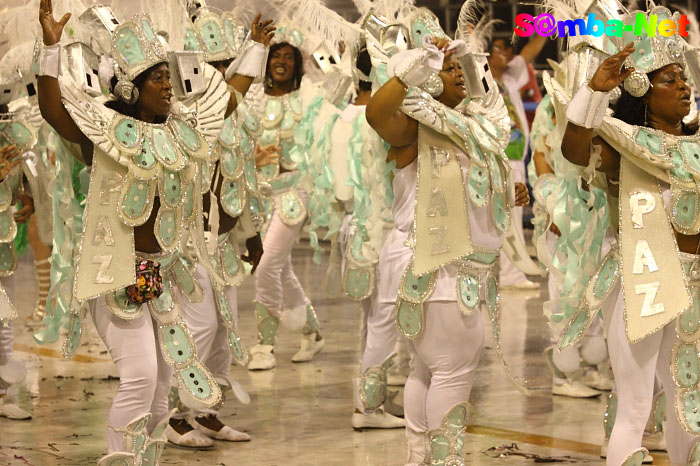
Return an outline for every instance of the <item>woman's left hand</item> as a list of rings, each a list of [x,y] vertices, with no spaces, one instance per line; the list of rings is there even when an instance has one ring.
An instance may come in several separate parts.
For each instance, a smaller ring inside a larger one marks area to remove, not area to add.
[[[260,43],[266,46],[269,46],[271,41],[274,36],[274,32],[276,28],[273,24],[272,20],[261,21],[261,14],[258,14],[251,26],[251,37],[253,41]]]
[[[15,222],[20,223],[26,223],[34,212],[34,206],[33,199],[29,196],[25,194],[19,194],[18,198],[22,204],[22,208],[18,210],[14,213],[14,218]]]
[[[516,182],[515,185],[515,205],[518,207],[526,206],[530,204],[530,198],[528,190],[524,183]]]

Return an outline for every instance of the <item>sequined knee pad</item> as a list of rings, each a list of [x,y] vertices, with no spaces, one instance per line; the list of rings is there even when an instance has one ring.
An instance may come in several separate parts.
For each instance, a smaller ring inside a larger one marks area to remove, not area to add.
[[[642,466],[644,459],[649,452],[644,448],[639,449],[635,450],[628,455],[622,462],[619,466]]]
[[[98,461],[98,466],[128,466],[157,465],[165,444],[167,440],[164,433],[170,418],[175,410],[171,410],[159,423],[154,430],[152,436],[148,436],[147,426],[151,418],[151,414],[147,414],[135,419],[123,428],[117,428],[110,426],[111,429],[122,434],[123,442],[123,451],[110,453]]]
[[[272,315],[266,306],[256,301],[255,306],[255,313],[257,322],[258,336],[258,343],[264,345],[274,345],[276,334],[280,323],[278,318]]]
[[[306,323],[302,330],[302,334],[309,335],[318,331],[320,327],[317,316],[315,310],[311,304],[306,305]]]
[[[366,369],[359,379],[359,395],[364,411],[373,411],[382,407],[386,401],[387,393],[387,371],[395,355],[391,355],[383,364],[372,366]]]
[[[428,464],[431,466],[464,466],[466,464],[462,455],[462,450],[464,443],[470,408],[468,402],[461,402],[454,406],[445,414],[440,428],[429,431],[426,435],[427,448],[428,452]]]

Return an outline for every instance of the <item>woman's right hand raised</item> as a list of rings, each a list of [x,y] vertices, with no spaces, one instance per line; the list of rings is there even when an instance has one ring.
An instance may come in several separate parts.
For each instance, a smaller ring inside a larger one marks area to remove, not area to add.
[[[39,20],[42,28],[43,36],[43,41],[45,46],[50,46],[58,43],[61,37],[64,27],[72,15],[68,12],[58,21],[53,18],[52,0],[41,0],[40,5]]]
[[[634,43],[630,43],[618,53],[608,58],[602,62],[589,82],[589,86],[593,91],[608,92],[620,85],[634,70],[633,67],[622,69],[622,65],[627,57],[634,52]]]

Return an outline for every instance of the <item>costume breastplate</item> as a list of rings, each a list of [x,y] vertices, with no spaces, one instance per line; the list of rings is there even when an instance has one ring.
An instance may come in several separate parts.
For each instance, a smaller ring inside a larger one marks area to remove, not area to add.
[[[281,97],[265,95],[264,112],[260,119],[262,128],[262,133],[259,141],[261,145],[279,145],[282,149],[279,161],[281,167],[286,170],[295,170],[300,162],[292,157],[291,151],[294,146],[294,130],[302,117],[302,99],[298,89]]]

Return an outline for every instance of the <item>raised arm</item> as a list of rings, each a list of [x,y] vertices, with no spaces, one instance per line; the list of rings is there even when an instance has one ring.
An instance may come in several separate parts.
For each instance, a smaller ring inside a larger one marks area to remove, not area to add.
[[[38,93],[38,101],[42,116],[58,133],[62,137],[71,142],[79,144],[83,150],[84,156],[87,148],[90,156],[92,152],[92,145],[88,139],[77,126],[62,103],[60,86],[57,78],[59,59],[48,59],[51,55],[55,56],[60,54],[60,49],[57,45],[60,40],[64,27],[71,15],[67,13],[58,21],[54,20],[51,0],[41,0],[39,18],[43,34],[43,42],[45,47],[54,47],[47,50],[46,70],[42,70],[45,74],[37,77]]]
[[[248,76],[256,71],[264,69],[263,64],[257,62],[264,58],[264,54],[258,50],[249,52],[251,56],[245,55],[240,63],[234,62],[238,65],[236,70],[231,77],[227,79],[227,83],[244,97],[257,76]],[[261,44],[265,48],[269,47],[271,41],[274,36],[275,27],[272,20],[261,22],[261,16],[259,13],[251,25],[251,39],[257,43],[255,47],[259,47],[257,44]],[[226,113],[227,117],[234,111],[238,104],[235,93],[231,92],[229,103]],[[226,77],[229,74],[227,70]]]
[[[418,125],[417,121],[409,117],[400,110],[401,105],[408,91],[407,86],[397,77],[393,77],[382,86],[371,98],[366,108],[366,117],[369,124],[383,139],[393,146],[400,147],[410,145],[416,141],[418,132]]]
[[[542,50],[546,42],[547,38],[546,36],[535,35],[523,48],[520,53],[526,63],[533,63],[536,58]]]
[[[601,164],[597,169],[607,173],[616,172],[619,161],[619,154],[599,137],[594,138],[593,133],[601,124],[608,102],[607,93],[622,83],[626,77],[633,72],[633,68],[622,69],[623,61],[635,50],[631,42],[619,53],[605,60],[598,68],[588,84],[579,89],[569,104],[566,114],[568,121],[562,144],[562,151],[564,156],[568,161],[581,166],[589,165],[591,143],[601,146]]]

